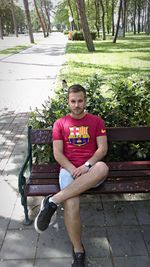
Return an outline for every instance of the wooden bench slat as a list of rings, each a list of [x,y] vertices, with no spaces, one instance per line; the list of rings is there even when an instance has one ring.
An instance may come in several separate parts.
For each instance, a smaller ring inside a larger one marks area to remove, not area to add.
[[[150,161],[128,161],[124,162],[106,162],[110,170],[141,170],[150,169]]]
[[[31,129],[30,132],[30,143],[33,144],[50,144],[52,139],[52,131],[49,129]]]
[[[109,174],[110,177],[124,177],[128,176],[131,177],[131,180],[133,176],[139,176],[137,177],[144,176],[150,176],[150,169],[148,170],[128,170],[130,171],[126,170],[124,170],[120,171],[122,170],[116,171],[118,170],[114,171],[110,171]]]
[[[130,176],[132,180],[133,175],[134,177],[137,176],[135,177],[146,176],[150,176],[150,169],[146,170],[125,170],[113,171],[109,171],[109,173],[108,177],[126,177]],[[54,173],[50,172],[52,173],[31,173],[30,178],[31,179],[48,179],[57,178],[58,180],[58,176],[59,174],[58,173]]]
[[[141,179],[129,180],[125,181],[124,179],[116,179],[115,182],[111,180],[106,180],[101,186],[97,188],[93,188],[83,193],[86,194],[96,194],[115,193],[130,193],[134,191],[135,193],[150,192],[150,180],[143,177],[141,181]],[[27,184],[26,188],[25,193],[27,196],[43,196],[51,194],[54,194],[60,191],[59,186],[58,184],[45,184],[41,183],[43,184]]]
[[[51,163],[49,164],[33,164],[32,167],[32,173],[35,173],[33,172],[38,173],[36,172],[41,173],[52,173],[50,172],[54,173],[56,172],[58,173],[60,168],[59,164],[55,163]]]
[[[150,141],[150,127],[145,127],[141,126],[142,127],[118,127],[112,128],[114,127],[108,127],[107,130],[108,141]]]
[[[110,170],[136,170],[140,169],[138,170],[144,169],[142,170],[149,169],[150,169],[150,161],[128,161],[126,162],[106,162]],[[33,164],[32,169],[32,173],[55,173],[59,172],[60,167],[59,164],[55,163],[51,163],[49,164]]]

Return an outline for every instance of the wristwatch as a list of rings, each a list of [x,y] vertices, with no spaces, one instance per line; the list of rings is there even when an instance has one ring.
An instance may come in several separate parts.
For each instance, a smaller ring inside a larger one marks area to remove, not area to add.
[[[84,165],[87,167],[91,168],[92,166],[87,160],[87,163],[86,161]]]

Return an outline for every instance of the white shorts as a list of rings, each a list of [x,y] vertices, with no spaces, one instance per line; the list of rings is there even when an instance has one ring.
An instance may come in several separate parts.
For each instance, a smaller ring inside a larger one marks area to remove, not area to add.
[[[63,189],[73,182],[74,180],[73,176],[70,174],[70,172],[63,168],[60,169],[59,178],[59,183],[61,191]],[[105,178],[104,180],[100,181],[95,187],[97,187],[104,182]]]

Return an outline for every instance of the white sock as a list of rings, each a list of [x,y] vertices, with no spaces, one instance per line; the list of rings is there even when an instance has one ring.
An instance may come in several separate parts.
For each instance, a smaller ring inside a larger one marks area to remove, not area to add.
[[[54,202],[52,197],[49,197],[49,202],[52,202],[57,205],[58,204]]]

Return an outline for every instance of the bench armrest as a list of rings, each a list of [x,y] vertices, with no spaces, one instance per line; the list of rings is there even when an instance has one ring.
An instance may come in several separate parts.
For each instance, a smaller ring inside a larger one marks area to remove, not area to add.
[[[32,156],[31,153],[29,153],[26,158],[23,165],[22,165],[21,169],[19,173],[18,181],[19,193],[20,193],[22,194],[24,190],[24,187],[26,183],[26,178],[25,180],[24,174],[29,164],[29,162]]]

